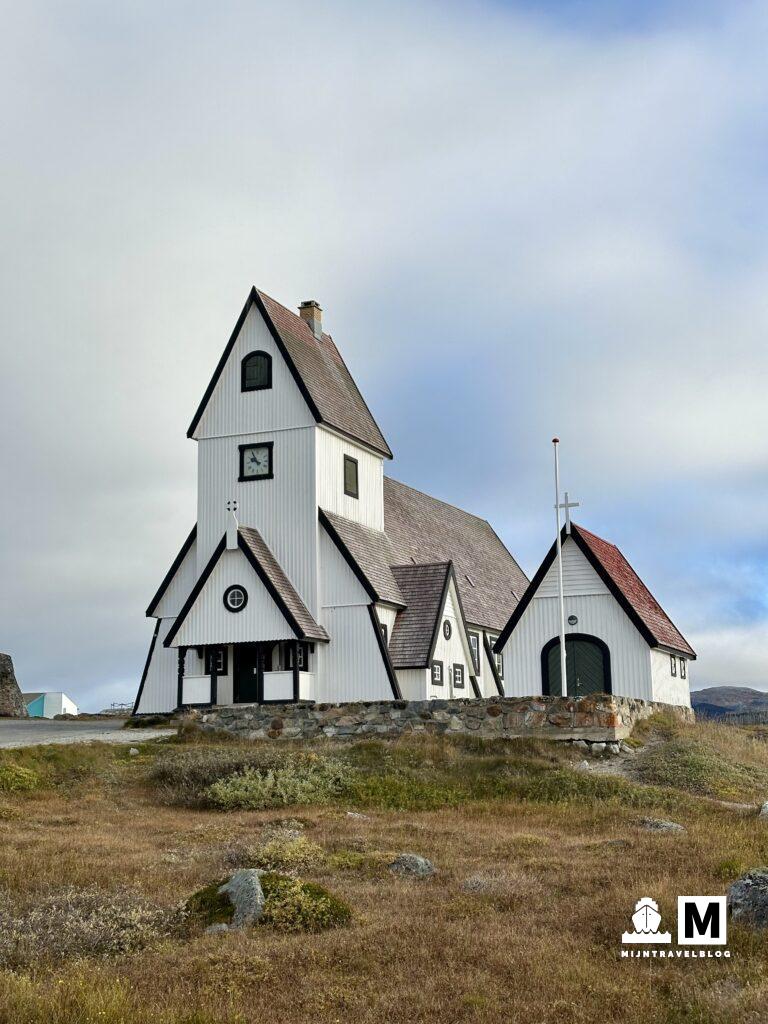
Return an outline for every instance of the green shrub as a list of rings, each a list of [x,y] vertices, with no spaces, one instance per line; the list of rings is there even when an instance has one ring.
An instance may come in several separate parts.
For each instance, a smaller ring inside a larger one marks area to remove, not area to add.
[[[720,861],[715,868],[714,873],[717,878],[726,881],[732,881],[738,878],[749,870],[748,864],[736,857],[732,857]]]
[[[191,922],[204,928],[217,923],[230,923],[234,913],[234,907],[227,894],[218,891],[227,879],[221,879],[200,889],[191,896],[184,905],[185,917]]]
[[[351,919],[351,910],[345,902],[319,885],[272,873],[261,875],[261,882],[265,897],[264,913],[260,922],[281,931],[292,932],[306,931],[315,932],[347,925]]]
[[[0,792],[18,792],[35,790],[41,786],[41,779],[38,773],[32,769],[11,763],[0,765]]]
[[[353,805],[374,809],[411,811],[430,810],[457,806],[469,796],[450,781],[434,780],[420,778],[413,774],[392,772],[384,774],[375,773],[357,774],[349,780],[344,792],[345,801]]]
[[[253,851],[252,866],[271,871],[301,871],[320,865],[325,859],[325,852],[320,845],[303,836],[277,835]]]
[[[96,887],[82,888],[69,887],[35,900],[31,898],[17,907],[8,893],[0,895],[0,965],[11,969],[36,965],[41,960],[59,961],[63,959],[86,957],[106,957],[135,951],[170,933],[176,926],[174,915],[146,901],[132,890],[104,891]]]
[[[278,767],[261,768],[253,767],[215,782],[206,788],[203,795],[207,802],[223,810],[243,809],[255,810],[299,804],[318,804],[327,803],[344,791],[350,779],[351,769],[343,762],[335,758],[295,754]]]

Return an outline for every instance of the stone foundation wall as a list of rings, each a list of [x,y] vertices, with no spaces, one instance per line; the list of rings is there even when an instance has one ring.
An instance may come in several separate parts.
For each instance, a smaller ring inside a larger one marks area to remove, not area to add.
[[[472,735],[490,738],[535,737],[565,741],[582,739],[591,742],[613,742],[626,738],[636,723],[657,711],[672,713],[686,721],[693,721],[694,715],[691,709],[608,695],[596,695],[577,699],[554,697],[495,697],[483,699],[408,701],[404,700],[337,704],[296,703],[292,704],[223,706],[201,711],[190,711],[187,717],[205,731],[226,731],[248,740],[287,738],[298,739],[371,736],[394,737],[409,733]]]

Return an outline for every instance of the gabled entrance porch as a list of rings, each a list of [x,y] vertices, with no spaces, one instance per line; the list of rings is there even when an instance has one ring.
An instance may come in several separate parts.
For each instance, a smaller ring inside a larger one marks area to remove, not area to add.
[[[275,640],[202,647],[178,647],[177,707],[199,707],[216,705],[285,703],[314,699],[315,674],[312,670],[315,653],[315,643],[298,640]]]

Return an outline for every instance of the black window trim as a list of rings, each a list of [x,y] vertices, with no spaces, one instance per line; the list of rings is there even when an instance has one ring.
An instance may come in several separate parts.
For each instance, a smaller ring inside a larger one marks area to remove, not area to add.
[[[236,614],[242,611],[248,604],[248,593],[245,587],[240,584],[235,584],[226,588],[222,598],[225,607],[227,611],[233,614]],[[242,604],[239,607],[235,608],[230,607],[227,600],[230,593],[235,590],[239,590],[242,591],[244,599]]]
[[[677,659],[676,655],[670,655],[670,672],[672,677],[677,677]]]
[[[467,635],[474,669],[476,674],[480,674],[481,669],[480,668],[480,635],[478,631],[468,630]],[[472,643],[473,637],[476,643],[476,650],[473,648]]]
[[[263,350],[255,350],[245,355],[241,361],[241,392],[248,392],[264,390],[268,390],[272,388],[272,358],[271,354]],[[258,385],[246,385],[246,364],[254,356],[262,356],[266,358],[267,372],[267,383]]]
[[[431,662],[430,669],[430,673],[431,685],[436,686],[444,686],[444,665],[442,661],[436,659]],[[440,678],[437,682],[434,677],[434,667],[439,665],[440,671]]]
[[[272,440],[267,442],[251,442],[244,444],[238,445],[239,455],[239,471],[238,482],[252,482],[273,479],[274,475],[273,455],[274,443]],[[244,473],[244,462],[245,452],[257,448],[267,448],[269,452],[269,473],[261,476],[246,476]]]
[[[388,626],[386,622],[380,622],[379,624],[382,637],[385,645],[388,646]]]
[[[504,657],[503,652],[494,653],[493,649],[494,645],[498,639],[498,635],[488,633],[489,642],[494,659],[497,673],[500,681],[503,681],[504,677]]]
[[[442,631],[443,635],[446,640],[450,640],[452,636],[453,632],[452,624],[449,618],[444,618],[442,625]]]
[[[680,660],[680,678],[685,679],[687,678],[687,667],[686,660],[681,657]]]
[[[221,667],[216,666],[216,673],[219,677],[228,675],[228,645],[220,645],[218,646],[210,646],[206,648],[205,657],[205,674],[211,675],[214,656],[217,658],[221,657]]]
[[[452,684],[455,689],[461,689],[465,688],[465,678],[464,665],[460,663],[454,663],[452,667]],[[461,681],[457,682],[457,671]]]
[[[343,476],[344,494],[351,497],[359,500],[359,464],[357,459],[345,453],[343,457]],[[354,468],[355,490],[348,490],[347,485],[347,463],[353,464]]]

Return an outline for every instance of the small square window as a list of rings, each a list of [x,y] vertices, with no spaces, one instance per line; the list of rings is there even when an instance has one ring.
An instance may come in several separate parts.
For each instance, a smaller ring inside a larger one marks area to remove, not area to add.
[[[674,655],[670,655],[670,670],[673,677],[677,676],[677,659]]]
[[[205,674],[209,675],[213,674],[214,670],[217,676],[227,675],[228,669],[228,650],[225,646],[224,647],[209,648],[206,650],[205,669]]]
[[[355,498],[359,498],[358,471],[358,461],[350,456],[344,455],[344,491],[345,495]]]
[[[460,664],[453,664],[453,682],[454,688],[464,688],[465,683],[464,680],[464,665]]]
[[[443,686],[443,663],[440,661],[433,661],[431,668],[432,684],[436,686]]]
[[[687,676],[687,663],[685,659],[681,657],[680,662],[680,675],[684,680]]]

